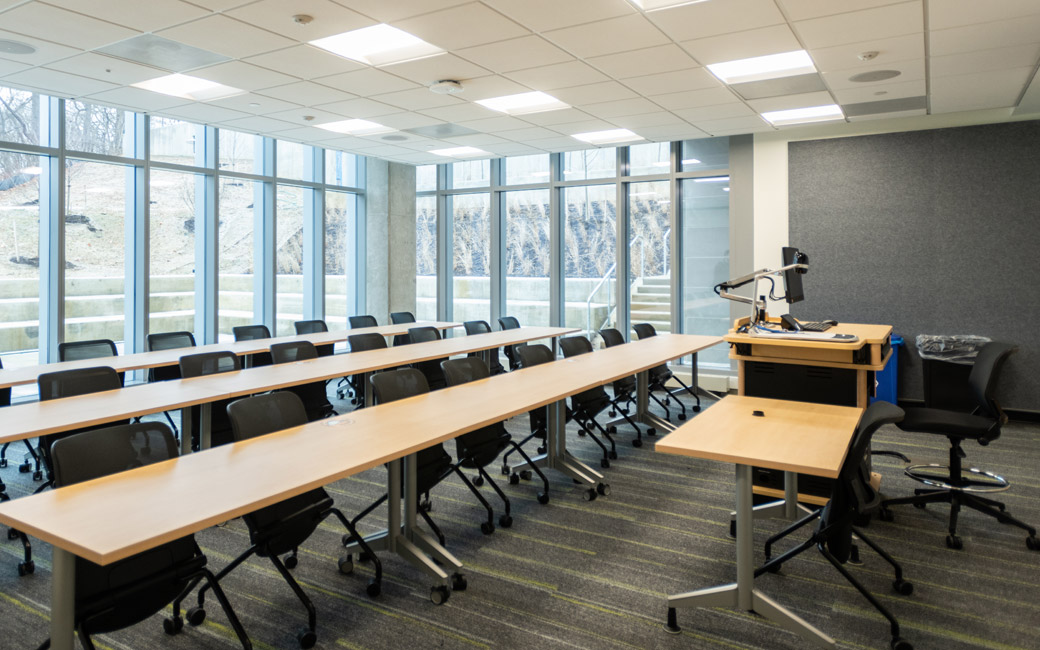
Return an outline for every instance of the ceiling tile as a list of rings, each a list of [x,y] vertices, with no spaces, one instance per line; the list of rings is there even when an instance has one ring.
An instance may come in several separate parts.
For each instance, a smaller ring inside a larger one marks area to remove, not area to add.
[[[681,127],[671,126],[665,126],[643,127],[632,129],[636,133],[651,141],[661,141],[695,139],[709,137],[709,134],[702,130],[690,125],[686,125]]]
[[[687,121],[698,125],[703,121],[754,115],[754,113],[749,107],[742,103],[734,102],[734,103],[714,105],[687,109],[680,109],[672,111],[677,115]]]
[[[883,65],[892,62],[924,58],[924,36],[922,32],[900,36],[810,50],[810,54],[818,70],[822,72],[826,71],[850,69],[858,66]],[[860,61],[858,55],[867,51],[877,51],[879,56],[867,62]]]
[[[530,126],[529,123],[515,117],[495,114],[499,116],[483,119],[459,121],[459,125],[479,131],[497,133],[501,131],[526,128]]]
[[[343,4],[349,4],[352,9],[381,22],[391,22],[467,3],[472,0],[349,0]]]
[[[747,102],[754,110],[760,113],[774,111],[834,104],[835,100],[828,91],[816,92],[751,100]]]
[[[650,99],[659,105],[670,110],[731,103],[739,99],[727,87],[720,85],[713,88],[651,96]]]
[[[374,68],[363,68],[363,69],[315,79],[318,83],[360,96],[370,96],[378,94],[418,88],[418,84]]]
[[[823,73],[823,77],[828,87],[832,90],[860,87],[867,87],[874,84],[913,81],[925,78],[925,67],[923,59],[916,60],[902,61],[884,65],[873,65],[844,70],[839,70]],[[878,70],[898,70],[901,74],[897,77],[877,82],[858,82],[850,81],[851,76],[868,72],[877,71]]]
[[[477,120],[491,118],[502,114],[474,103],[466,102],[459,104],[423,110],[423,114],[433,117],[445,122],[459,122],[469,120]]]
[[[907,117],[914,117],[927,115],[927,109],[916,109],[918,110],[897,111],[886,113],[871,114],[867,115],[850,117],[848,118],[850,122],[860,122],[884,119],[895,119]]]
[[[921,96],[926,94],[926,84],[924,79],[914,81],[905,81],[896,83],[884,82],[869,85],[869,87],[856,87],[832,91],[840,105]]]
[[[930,32],[929,49],[929,56],[939,56],[1040,42],[1040,14],[1015,19],[934,31]]]
[[[466,99],[472,101],[520,93],[529,92],[531,89],[503,76],[490,75],[483,77],[466,80],[463,85],[465,90],[462,96]]]
[[[256,115],[266,115],[270,113],[294,109],[300,109],[300,105],[296,103],[250,93],[245,93],[231,97],[215,100],[207,103]]]
[[[4,53],[4,58],[14,62],[32,66],[45,64],[80,53],[82,50],[53,43],[43,40],[3,30],[0,30],[0,39],[17,41],[30,45],[36,49],[35,53],[24,55],[19,55]]]
[[[932,57],[929,62],[929,73],[932,78],[990,71],[997,71],[1010,68],[1035,66],[1040,58],[1040,43],[1030,44],[937,57]]]
[[[234,58],[245,57],[287,47],[294,44],[292,40],[223,15],[213,15],[179,26],[161,31],[157,35]]]
[[[88,52],[66,59],[49,64],[48,68],[92,78],[119,85],[127,85],[166,75],[167,71],[147,66],[139,65],[111,57]]]
[[[740,32],[682,42],[681,46],[701,64],[705,65],[804,49],[788,25],[784,24]]]
[[[109,103],[133,108],[139,111],[160,111],[188,103],[184,99],[160,94],[132,87],[123,87],[104,91],[90,95],[88,100],[96,100],[103,103]]]
[[[449,53],[439,55],[393,65],[383,66],[381,70],[425,86],[441,80],[463,80],[490,75],[490,71],[484,68]]]
[[[831,0],[778,0],[779,4],[783,7],[789,19],[793,21],[803,20],[836,14],[862,10],[885,5],[895,4],[906,0],[842,0],[838,3]]]
[[[256,0],[191,0],[193,4],[196,4],[212,11],[223,11],[247,4]]]
[[[530,31],[482,4],[474,2],[466,5],[454,7],[412,18],[393,22],[394,26],[446,50],[454,50],[527,35]]]
[[[511,143],[504,143],[491,145],[487,145],[487,149],[492,153],[503,156],[523,155],[536,154],[543,152],[544,150],[522,144],[509,142]]]
[[[609,121],[594,119],[554,125],[550,128],[556,132],[569,136],[575,134],[586,133],[613,129],[617,128],[613,123]]]
[[[524,142],[531,140],[556,137],[559,135],[556,132],[546,128],[530,126],[526,128],[498,131],[496,135],[513,141]]]
[[[564,49],[581,58],[586,58],[615,53],[619,50],[636,50],[667,43],[668,39],[641,14],[634,14],[547,32],[543,35]]]
[[[723,131],[729,132],[738,131],[745,131],[750,128],[757,128],[765,126],[770,126],[760,117],[751,114],[751,116],[722,119],[696,121],[694,125],[706,133],[712,135],[716,135]]]
[[[301,81],[295,83],[263,89],[256,94],[310,106],[332,103],[356,98],[355,95],[317,83],[306,81]]]
[[[773,0],[728,0],[724,2],[702,2],[654,12],[647,15],[658,27],[676,41],[686,41],[785,23],[784,19]]]
[[[17,72],[28,69],[32,66],[26,65],[28,64],[19,63],[5,59],[0,59],[0,77]]]
[[[221,83],[229,86],[251,91],[256,89],[287,84],[296,81],[296,78],[261,67],[240,61],[230,61],[228,62],[190,71],[190,75]]]
[[[189,121],[209,124],[248,117],[245,113],[207,103],[196,102],[190,104],[166,110],[165,114],[184,119]]]
[[[1034,67],[1025,67],[1004,70],[983,72],[964,75],[932,78],[930,88],[931,110],[932,114],[949,112],[1009,107],[1014,106],[1034,72]]]
[[[116,88],[117,85],[68,73],[41,68],[35,68],[9,75],[5,78],[15,85],[24,85],[62,97],[76,98]]]
[[[624,79],[648,74],[661,73],[698,67],[697,63],[679,47],[674,44],[667,44],[648,48],[590,58],[588,63],[616,79]]]
[[[653,95],[692,90],[697,90],[718,87],[720,82],[704,68],[679,71],[633,78],[625,80],[624,83],[643,95]]]
[[[608,80],[608,77],[581,61],[570,61],[570,62],[510,72],[506,76],[535,90],[549,91],[559,88]]]
[[[443,162],[443,159],[438,161],[432,160],[441,157],[431,154],[413,153],[411,154],[403,154],[396,156],[393,160],[404,163],[414,164],[433,163]]]
[[[797,22],[794,29],[808,48],[820,48],[850,43],[855,43],[908,34],[923,32],[923,12],[919,0]]]
[[[329,53],[309,45],[299,45],[292,47],[247,58],[246,62],[300,78],[311,79],[367,68],[364,65]]]
[[[330,0],[294,0],[290,3],[283,0],[262,0],[225,13],[231,17],[299,41],[306,42],[373,25],[377,22]],[[307,24],[297,24],[292,17],[300,14],[311,16],[314,20]]]
[[[63,44],[84,49],[91,49],[134,36],[138,31],[106,22],[81,14],[35,2],[13,8],[2,15],[3,24],[19,33],[43,39],[60,40]]]
[[[295,124],[263,116],[251,116],[249,117],[239,118],[221,123],[221,126],[234,130],[258,134],[275,133],[292,129],[297,128]]]
[[[940,2],[929,2],[929,29],[936,30],[1034,15],[1040,13],[1040,4],[1034,0],[1002,0],[998,2],[980,2],[976,0],[944,0]]]
[[[611,118],[611,121],[619,127],[626,128],[631,130],[641,127],[664,126],[685,126],[686,124],[682,119],[672,113],[664,111],[638,114]]]
[[[530,146],[540,149],[553,152],[570,151],[581,149],[597,148],[597,147],[570,137],[557,135],[556,137],[532,140],[526,143]],[[609,148],[614,145],[608,145]]]
[[[599,118],[608,119],[621,116],[627,116],[639,114],[651,113],[661,110],[656,104],[644,98],[628,99],[583,105],[581,109]]]
[[[433,125],[444,121],[419,113],[401,112],[396,114],[381,115],[373,121],[388,127],[401,130],[406,129]],[[387,106],[390,109],[395,108]]]
[[[316,128],[316,125],[342,120],[342,116],[331,112],[310,107],[303,107],[268,113],[265,116],[292,123],[299,127]],[[312,119],[305,119],[310,116]]]
[[[390,114],[400,113],[401,109],[391,105],[365,98],[351,100],[322,105],[318,108],[352,118],[367,119]],[[397,127],[401,129],[410,127]]]
[[[438,95],[425,88],[417,88],[413,89],[373,96],[375,100],[396,106],[400,109],[413,110],[420,110],[461,103],[463,100],[447,95]]]
[[[497,144],[507,142],[506,140],[495,135],[481,133],[481,134],[458,136],[444,139],[454,145],[471,146],[479,147],[485,145]]]
[[[609,81],[555,90],[553,94],[557,99],[571,105],[591,104],[626,99],[636,97],[636,93],[615,81]]]
[[[90,0],[88,4],[81,0],[48,0],[48,3],[73,11],[82,11],[86,9],[90,16],[121,25],[144,32],[150,32],[195,19],[208,14],[207,10],[180,0],[147,0],[147,10],[142,10],[141,0]]]
[[[560,63],[574,59],[569,54],[539,36],[531,35],[522,37],[458,50],[457,55],[498,73]]]
[[[330,135],[328,131],[314,127],[299,127],[298,127],[279,132],[279,137],[292,140],[303,142],[328,140]]]
[[[627,0],[567,0],[563,2],[556,0],[483,0],[489,5],[527,26],[533,31],[540,32],[616,17],[635,14],[637,10]]]
[[[521,118],[525,121],[538,126],[549,126],[571,122],[574,122],[592,119],[592,116],[580,110],[573,108],[525,115]]]

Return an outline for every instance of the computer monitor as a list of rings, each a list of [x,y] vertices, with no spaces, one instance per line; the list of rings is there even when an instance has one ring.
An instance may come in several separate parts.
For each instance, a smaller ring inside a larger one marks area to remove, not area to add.
[[[789,269],[784,272],[784,279],[787,303],[792,304],[804,300],[804,293],[802,281],[802,276],[805,271],[798,269]],[[805,263],[807,260],[807,256],[794,247],[785,247],[782,249],[783,267],[798,263]]]

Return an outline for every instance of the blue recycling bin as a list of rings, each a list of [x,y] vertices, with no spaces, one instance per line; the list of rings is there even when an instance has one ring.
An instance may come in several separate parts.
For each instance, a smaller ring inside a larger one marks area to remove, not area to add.
[[[898,364],[899,350],[905,342],[901,336],[893,335],[891,339],[892,354],[884,369],[875,373],[876,385],[875,396],[870,399],[871,403],[878,401],[885,401],[897,405],[898,395]]]

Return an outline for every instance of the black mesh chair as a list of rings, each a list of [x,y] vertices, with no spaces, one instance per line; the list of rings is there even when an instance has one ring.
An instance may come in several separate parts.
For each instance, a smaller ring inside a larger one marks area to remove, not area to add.
[[[440,443],[416,452],[417,492],[427,495],[426,500],[419,504],[418,513],[443,546],[445,542],[444,535],[427,513],[430,508],[428,497],[430,490],[453,472],[453,460]],[[430,392],[423,373],[411,368],[403,368],[374,374],[370,379],[377,404],[382,404]],[[387,500],[388,495],[384,494],[355,517],[351,522],[355,527],[357,523]],[[402,490],[405,483],[404,471],[402,473]],[[349,541],[344,537],[345,546]]]
[[[633,401],[636,389],[636,380],[634,376],[628,376],[613,382],[613,395],[607,395],[611,409],[608,414],[611,418],[620,413],[622,417],[636,432],[636,437],[631,442],[634,447],[641,448],[643,443],[641,429],[637,424],[628,414],[629,409],[622,404]],[[591,342],[582,335],[560,339],[560,346],[565,358],[571,357],[581,354],[591,353],[593,350]],[[606,430],[611,433],[616,432],[616,427],[610,426]]]
[[[328,327],[324,320],[304,320],[294,322],[294,329],[297,335],[314,334],[328,332]],[[318,356],[321,357],[334,355],[334,344],[320,345],[316,346]]]
[[[495,461],[505,449],[510,448],[518,453],[535,469],[543,484],[543,491],[538,493],[538,503],[546,504],[549,500],[549,483],[541,470],[534,466],[529,456],[512,439],[501,421],[467,433],[455,438],[457,462],[454,467],[455,472],[477,498],[486,510],[488,519],[481,523],[481,531],[486,535],[494,532],[494,513],[490,505],[477,488],[487,481],[504,504],[505,512],[499,519],[499,525],[505,528],[511,527],[510,501],[487,472],[486,467]],[[488,368],[482,359],[471,357],[445,360],[442,364],[447,386],[454,386],[491,377]],[[461,470],[472,469],[477,471],[477,475],[470,481]],[[519,483],[519,477],[514,481],[511,476],[511,483]]]
[[[390,320],[392,324],[404,324],[417,322],[414,316],[411,312],[394,312],[390,314]],[[399,334],[394,337],[393,345],[405,345],[409,342],[407,334]]]
[[[375,578],[368,584],[367,593],[373,597],[381,593],[382,565],[353,526],[337,508],[325,488],[317,488],[244,515],[243,519],[249,531],[251,546],[217,574],[216,579],[221,580],[251,556],[267,557],[307,610],[309,624],[298,632],[297,639],[301,648],[312,648],[316,642],[316,611],[311,601],[289,571],[298,565],[298,549],[329,516],[335,516],[348,530],[345,542],[357,541],[374,562]],[[227,412],[232,424],[234,439],[240,441],[306,424],[307,415],[303,404],[295,394],[283,391],[238,399],[227,406]],[[353,571],[353,562],[349,555],[339,560],[339,570],[346,575]],[[196,611],[204,607],[206,586],[198,593],[198,605],[189,612],[189,621]],[[288,554],[283,561],[280,556]]]
[[[527,444],[530,440],[535,439],[541,441],[536,453],[541,454],[546,453],[546,443],[548,428],[548,406],[542,406],[529,412],[530,434],[519,443],[521,447]],[[520,368],[526,368],[554,361],[555,357],[553,353],[547,346],[541,344],[525,345],[517,350]],[[502,475],[510,475],[510,482],[515,483],[518,477],[528,481],[532,475],[530,470],[523,470],[518,473],[511,472],[508,459],[513,450],[508,450],[503,457]],[[572,421],[572,413],[570,409],[565,407],[565,422]]]
[[[180,370],[183,377],[188,378],[241,370],[240,358],[227,350],[181,356],[179,363]],[[211,447],[227,444],[233,440],[231,425],[225,409],[232,399],[222,399],[210,403],[210,439]],[[196,451],[200,450],[201,418],[201,406],[192,406],[191,410],[192,432],[192,449]]]
[[[489,333],[492,331],[490,325],[485,321],[479,319],[474,321],[467,321],[463,324],[467,335],[471,335]],[[497,375],[506,371],[501,364],[499,358],[499,349],[490,350],[490,369],[491,375]],[[476,357],[480,357],[480,352],[472,352],[467,356]]]
[[[608,468],[611,460],[617,458],[616,446],[609,430],[601,425],[596,419],[597,415],[611,406],[611,399],[602,386],[596,386],[571,396],[571,409],[574,419],[580,427],[579,435],[587,434],[601,449],[603,453],[600,463],[602,468]],[[560,338],[560,346],[565,358],[593,351],[588,340],[582,336]],[[596,436],[596,430],[609,442],[610,449]],[[637,434],[641,435],[637,426]]]
[[[242,647],[248,650],[253,646],[213,574],[206,567],[207,559],[191,534],[102,567],[79,557],[75,558],[75,626],[82,645],[86,650],[94,650],[90,636],[128,628],[163,610],[172,603],[172,616],[162,621],[166,634],[176,634],[184,628],[179,606],[182,600],[201,580],[213,589]],[[147,422],[98,429],[56,441],[52,449],[56,487],[62,487],[177,457],[177,450],[171,430],[160,422]],[[40,648],[50,647],[49,639]]]
[[[509,362],[510,370],[515,370],[521,367],[521,365],[518,354],[518,348],[522,346],[505,346],[504,351]],[[520,325],[517,318],[510,316],[506,316],[498,319],[500,330],[520,329]]]
[[[672,373],[667,364],[662,364],[649,370],[649,388],[650,395],[665,411],[665,418],[669,419],[669,412],[668,405],[673,397],[680,410],[677,418],[681,421],[686,419],[686,406],[678,399],[677,394],[685,392],[695,399],[697,403],[690,408],[695,413],[701,410],[700,399],[696,392],[687,385],[679,378]],[[640,340],[656,336],[656,329],[648,323],[633,324],[633,328]],[[681,388],[672,390],[667,387],[667,382],[672,380],[676,381]],[[663,392],[665,396],[663,403],[653,394],[657,391]]]
[[[388,348],[385,337],[377,333],[365,333],[348,336],[348,342],[351,352],[357,352],[371,350],[384,349]],[[364,385],[365,375],[353,375],[348,378],[348,382],[351,387],[353,396],[350,402],[360,408],[365,407],[365,389]]]
[[[377,327],[378,323],[375,317],[370,315],[358,315],[354,316],[349,316],[348,319],[350,329],[354,329],[372,327]]]
[[[318,381],[294,386],[284,389],[297,395],[302,402],[306,411],[308,422],[326,418],[337,414],[328,398],[325,381]],[[288,342],[271,345],[271,354],[275,364],[288,363],[318,358],[317,350],[314,345],[306,341]]]
[[[269,329],[266,325],[258,324],[257,325],[237,326],[232,328],[234,338],[236,342],[268,339],[272,337]],[[254,354],[246,355],[242,366],[248,368],[271,365],[273,361],[269,352],[260,352]]]
[[[18,465],[19,473],[26,473],[33,472],[33,479],[38,481],[41,480],[43,475],[41,469],[39,456],[28,439],[22,440],[27,452],[22,463]],[[0,389],[0,407],[11,405],[11,395],[12,391],[11,387]],[[9,465],[6,456],[7,451],[11,443],[9,442],[0,446],[0,468],[5,468]],[[3,495],[6,488],[0,479],[0,495]],[[0,369],[4,368],[0,359]]]
[[[447,359],[436,359],[414,363],[414,367],[420,371],[426,378],[430,390],[436,390],[446,387],[446,381],[440,363]],[[440,333],[436,328],[425,326],[424,327],[410,328],[408,332],[410,343],[433,342],[441,339]]]
[[[630,423],[628,415],[631,405],[635,402],[637,393],[637,379],[634,375],[615,380],[612,385],[613,394],[611,399],[612,411],[608,414],[613,417],[620,412]],[[607,348],[626,343],[623,336],[618,329],[606,328],[598,332]],[[656,428],[650,427],[647,430],[647,435],[652,436],[656,434]],[[633,440],[633,445],[638,447],[637,441]]]
[[[9,528],[7,534],[8,540],[20,539],[24,550],[24,560],[18,564],[18,573],[20,577],[34,572],[35,565],[32,559],[31,544],[28,538],[24,533],[13,528]],[[0,407],[10,406],[11,402],[11,387],[0,389]],[[39,458],[33,449],[28,439],[23,442],[36,463],[36,473],[42,478],[39,468]],[[0,503],[11,499],[6,492],[6,486],[0,477]],[[19,471],[29,472],[29,463],[27,460],[24,465],[20,466]],[[1,448],[6,451],[7,443]],[[0,369],[2,369],[2,363],[0,363]],[[5,461],[3,466],[7,466]],[[22,471],[22,467],[27,468]]]
[[[755,571],[755,578],[767,572],[778,572],[783,564],[815,545],[828,562],[889,621],[891,636],[891,647],[895,650],[912,650],[912,645],[900,638],[900,629],[896,618],[843,566],[851,559],[858,562],[858,551],[853,542],[853,535],[866,544],[894,569],[893,587],[898,594],[907,595],[912,593],[914,585],[903,579],[902,568],[892,557],[854,525],[855,521],[869,517],[882,500],[870,483],[870,472],[865,460],[868,453],[871,439],[877,429],[884,424],[895,423],[903,419],[903,411],[894,405],[879,401],[871,405],[861,416],[827,505],[796,522],[767,541],[765,548],[766,563]],[[809,539],[777,557],[772,557],[772,544],[814,520],[818,520],[815,529]]]
[[[1005,504],[980,495],[1007,490],[1011,486],[1003,477],[977,468],[967,469],[967,477],[961,463],[966,456],[962,446],[963,441],[974,440],[983,447],[998,439],[1007,417],[993,394],[997,378],[1007,358],[1016,350],[1014,345],[992,341],[979,350],[967,381],[976,402],[974,412],[966,413],[935,408],[911,408],[906,410],[906,416],[898,426],[905,431],[947,436],[950,444],[949,467],[933,464],[908,466],[904,473],[929,487],[915,490],[915,496],[884,500],[882,504],[881,518],[890,521],[894,517],[888,506],[910,503],[923,509],[928,503],[950,503],[950,514],[946,544],[952,549],[962,549],[963,543],[956,533],[959,510],[965,506],[994,518],[1001,523],[1011,524],[1027,531],[1026,545],[1031,550],[1040,550],[1035,528],[1007,514]]]
[[[118,355],[116,344],[112,340],[105,339],[79,341],[58,343],[58,357],[61,362],[113,357]],[[121,386],[124,382],[124,373],[118,373]]]
[[[173,349],[190,348],[196,347],[196,342],[192,333],[185,331],[149,334],[146,339],[147,349],[150,352]],[[154,382],[181,379],[180,367],[175,364],[150,368],[148,372],[148,383]],[[173,430],[174,434],[178,436],[178,430],[169,412],[165,410],[163,413]]]

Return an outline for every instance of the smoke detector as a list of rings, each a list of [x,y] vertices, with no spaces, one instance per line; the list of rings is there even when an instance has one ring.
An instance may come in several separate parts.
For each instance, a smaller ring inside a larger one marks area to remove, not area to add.
[[[429,88],[434,94],[449,95],[453,95],[461,93],[465,90],[459,81],[453,80],[440,80],[430,85]]]
[[[859,54],[857,58],[861,61],[869,61],[875,59],[879,55],[879,51],[866,51]]]
[[[305,25],[309,24],[313,21],[313,17],[309,15],[303,14],[297,14],[292,17],[293,22],[299,25]]]

